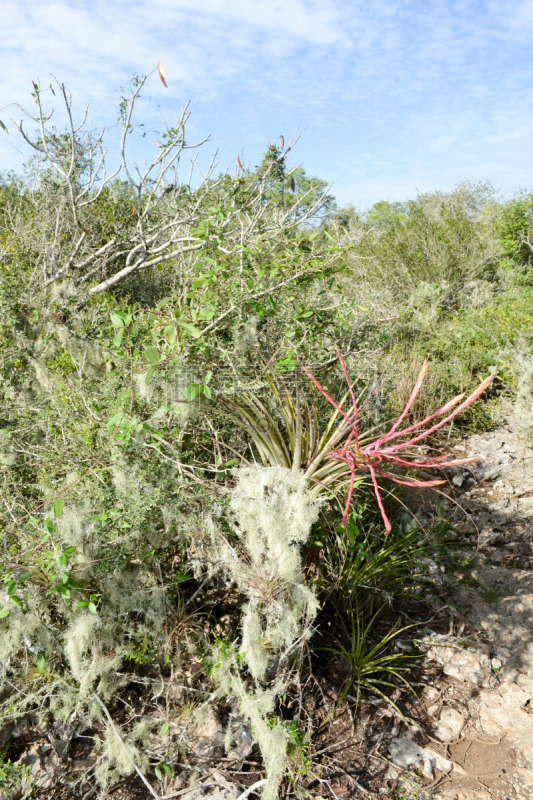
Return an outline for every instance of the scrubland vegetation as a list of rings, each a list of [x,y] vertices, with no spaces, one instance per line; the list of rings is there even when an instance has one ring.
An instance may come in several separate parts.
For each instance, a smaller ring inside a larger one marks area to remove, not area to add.
[[[1,364],[0,479],[2,595],[0,609],[0,711],[3,728],[30,711],[72,726],[81,719],[95,740],[99,759],[86,776],[100,791],[136,769],[157,797],[186,757],[188,720],[166,692],[152,702],[149,690],[155,675],[197,693],[192,713],[200,715],[216,701],[221,714],[235,697],[265,760],[266,776],[258,790],[268,800],[283,790],[303,798],[313,770],[309,747],[319,722],[302,698],[310,671],[334,653],[345,660],[350,674],[338,695],[377,692],[386,697],[409,681],[411,661],[394,646],[400,610],[425,594],[423,557],[442,546],[442,532],[406,522],[400,484],[379,472],[378,443],[406,408],[426,356],[430,366],[397,432],[441,410],[441,415],[394,442],[403,443],[448,417],[447,424],[412,445],[411,462],[424,444],[436,455],[451,430],[480,431],[496,423],[502,396],[517,401],[524,438],[533,432],[533,196],[525,192],[503,203],[488,184],[462,184],[452,191],[423,194],[405,203],[380,202],[367,212],[338,207],[325,182],[291,166],[292,145],[269,143],[260,165],[220,173],[214,159],[204,175],[197,166],[198,147],[185,136],[189,110],[162,131],[147,167],[134,160],[139,130],[134,110],[146,80],[136,81],[121,103],[122,143],[111,177],[101,137],[73,118],[71,127],[56,131],[43,104],[52,98],[35,87],[32,116],[19,130],[33,149],[21,174],[4,173],[0,181],[0,330]],[[388,459],[385,472],[400,481],[442,479],[426,458],[421,471]],[[453,420],[443,405],[461,393],[466,398],[493,372],[497,378]],[[125,720],[116,716],[121,698],[144,697],[154,713]],[[0,780],[6,792],[20,777],[6,749]],[[71,109],[69,95],[59,86],[55,97]],[[359,441],[353,437],[355,400]]]

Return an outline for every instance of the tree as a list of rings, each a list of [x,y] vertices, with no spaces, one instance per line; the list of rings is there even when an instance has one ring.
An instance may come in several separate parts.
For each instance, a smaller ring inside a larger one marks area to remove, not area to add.
[[[71,300],[79,310],[92,297],[122,285],[141,272],[168,267],[180,275],[183,297],[187,296],[205,258],[217,253],[242,264],[243,249],[254,247],[259,235],[272,240],[300,227],[332,202],[320,180],[315,186],[300,167],[286,173],[285,160],[292,144],[282,153],[272,146],[258,171],[233,179],[225,172],[215,179],[216,152],[204,174],[197,165],[198,150],[210,137],[189,145],[186,140],[186,127],[190,114],[188,103],[172,127],[166,126],[152,161],[141,171],[129,152],[127,136],[134,126],[134,107],[149,76],[134,80],[122,99],[120,115],[122,127],[119,168],[111,175],[107,173],[107,151],[104,147],[104,130],[96,134],[86,128],[87,108],[79,125],[74,122],[71,96],[62,84],[58,87],[67,112],[68,128],[59,134],[49,123],[53,113],[44,113],[39,85],[34,84],[37,113],[31,114],[20,107],[26,117],[37,124],[40,134],[33,139],[19,122],[18,130],[35,152],[26,177],[25,201],[30,203],[33,213],[21,216],[21,207],[13,201],[4,219],[4,239],[11,251],[20,255],[21,241],[31,252],[27,279],[35,292],[68,280]],[[189,150],[194,150],[188,180],[177,184],[176,170],[181,157]],[[200,181],[193,187],[192,176],[194,169],[199,173]]]
[[[288,220],[300,222],[325,219],[331,215],[335,202],[333,195],[327,193],[331,187],[327,182],[315,176],[311,177],[307,175],[301,164],[295,167],[289,168],[287,164],[287,156],[296,143],[297,139],[284,150],[276,145],[269,143],[267,151],[263,155],[262,161],[248,176],[249,181],[265,181],[265,189],[264,202],[272,203],[279,208],[289,212]]]
[[[400,222],[402,217],[405,213],[405,208],[403,204],[398,202],[379,201],[373,205],[371,209],[365,214],[365,221],[370,225],[381,231],[387,230]]]

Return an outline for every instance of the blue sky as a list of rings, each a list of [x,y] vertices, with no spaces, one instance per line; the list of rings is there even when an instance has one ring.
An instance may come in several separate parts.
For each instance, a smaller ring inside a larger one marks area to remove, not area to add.
[[[89,103],[89,117],[96,127],[116,123],[120,88],[132,73],[151,71],[161,60],[167,76],[167,90],[154,73],[136,118],[147,125],[148,135],[137,141],[139,161],[146,157],[162,112],[169,120],[189,98],[192,102],[190,138],[212,135],[201,150],[204,165],[217,147],[220,170],[233,166],[238,154],[247,166],[257,164],[268,140],[283,134],[286,142],[302,134],[291,156],[292,164],[302,161],[307,173],[335,182],[332,190],[339,202],[365,208],[382,199],[403,200],[415,196],[417,191],[448,190],[459,182],[491,180],[498,192],[508,198],[521,188],[533,189],[533,0],[459,0],[400,0],[222,0],[78,1],[3,0],[0,6],[1,60],[0,108],[17,101],[31,110],[31,79],[49,85],[52,73],[72,91],[76,112]],[[21,112],[11,104],[0,112],[11,133],[0,137],[0,169],[19,169],[26,152],[9,118],[21,119]],[[58,104],[49,92],[45,102]],[[110,131],[110,153],[113,145],[113,127]],[[56,111],[59,128],[63,117]]]

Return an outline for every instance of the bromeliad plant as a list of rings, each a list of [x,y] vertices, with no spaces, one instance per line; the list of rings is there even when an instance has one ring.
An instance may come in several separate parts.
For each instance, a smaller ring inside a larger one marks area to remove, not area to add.
[[[378,504],[387,532],[391,531],[391,524],[385,512],[378,485],[376,472],[400,484],[418,487],[434,486],[446,482],[442,480],[420,481],[412,481],[402,480],[389,471],[391,467],[418,468],[446,467],[463,465],[475,461],[477,457],[449,460],[444,456],[428,458],[411,462],[397,455],[398,452],[417,443],[449,422],[470,405],[486,390],[494,378],[494,374],[486,378],[467,399],[460,403],[465,393],[458,395],[425,419],[399,431],[399,428],[410,410],[421,388],[428,366],[428,359],[425,360],[407,404],[401,414],[388,432],[364,446],[358,430],[358,404],[343,359],[337,348],[337,354],[347,381],[352,402],[352,411],[349,416],[330,396],[314,376],[304,367],[305,372],[316,387],[351,427],[351,431],[348,437],[339,448],[330,451],[323,457],[335,464],[346,464],[350,471],[350,481],[348,495],[342,522],[345,528],[358,470],[369,469]],[[423,428],[436,418],[445,415],[442,419],[428,428]],[[411,437],[406,441],[400,442],[396,441],[407,434]]]
[[[244,393],[236,399],[217,394],[216,403],[208,407],[210,411],[245,425],[265,466],[284,466],[295,472],[302,472],[310,487],[311,496],[316,496],[347,487],[348,491],[342,522],[345,528],[354,489],[364,481],[364,469],[369,472],[386,530],[391,531],[391,524],[385,512],[377,480],[378,474],[400,484],[418,487],[434,486],[446,482],[442,480],[403,480],[390,470],[396,468],[438,468],[463,465],[475,461],[475,457],[450,460],[445,456],[411,460],[405,450],[421,441],[452,420],[478,398],[492,382],[494,374],[485,379],[469,397],[463,400],[464,394],[458,395],[425,419],[402,429],[401,425],[410,411],[422,385],[428,366],[428,359],[423,365],[407,404],[388,432],[376,438],[376,426],[361,433],[359,427],[362,395],[356,398],[341,353],[336,351],[348,384],[348,390],[337,404],[307,368],[303,369],[314,385],[335,409],[323,427],[316,399],[308,401],[297,381],[293,394],[278,375],[267,368],[265,378],[276,407],[273,412],[255,395]],[[350,397],[352,405],[351,411],[343,410]],[[428,427],[438,416],[443,418]]]
[[[204,408],[234,423],[245,426],[255,445],[260,459],[265,466],[283,466],[294,472],[302,472],[310,488],[311,495],[315,497],[340,486],[349,479],[350,473],[345,464],[325,461],[328,454],[337,448],[350,432],[350,423],[341,417],[336,409],[323,426],[316,397],[308,401],[296,376],[294,392],[290,391],[285,381],[272,368],[264,367],[264,377],[275,409],[271,410],[255,393],[243,392],[236,398],[218,393],[215,403]],[[340,409],[349,397],[347,393],[340,401]],[[246,459],[242,453],[237,453],[245,463]]]

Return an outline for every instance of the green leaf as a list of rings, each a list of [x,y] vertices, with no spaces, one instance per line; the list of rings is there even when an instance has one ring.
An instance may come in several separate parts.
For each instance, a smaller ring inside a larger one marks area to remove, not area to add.
[[[11,595],[10,594],[10,599],[18,605],[20,606],[21,604],[21,600],[19,596],[15,594]]]
[[[352,544],[355,544],[356,538],[356,536],[359,532],[356,526],[348,525],[346,529],[346,533],[348,538]]]
[[[153,364],[157,364],[160,359],[160,354],[156,348],[150,346],[146,348],[145,354],[148,360]]]
[[[53,533],[53,522],[51,518],[47,518],[44,523],[46,528],[49,532],[50,534]]]
[[[93,602],[89,602],[88,607],[90,612],[96,615],[98,613],[97,610],[96,606]]]
[[[170,726],[168,722],[167,722],[165,723],[164,723],[159,732],[160,737],[161,737],[165,736],[168,731]]]
[[[170,297],[165,297],[156,305],[157,310],[160,310],[172,300],[172,298]]]
[[[153,548],[152,550],[146,551],[139,557],[141,561],[142,560],[143,560],[153,555],[154,555],[155,551]]]
[[[157,777],[160,781],[162,778],[162,774],[161,770],[159,766],[155,766],[154,770]]]
[[[204,380],[204,385],[209,383],[211,379],[212,375],[212,371],[210,370],[209,369],[206,373]]]
[[[8,616],[10,612],[9,611],[8,609],[4,609],[0,611],[0,619],[2,619]]]
[[[67,555],[63,554],[61,554],[58,560],[58,564],[63,567],[67,565],[68,561],[68,559]]]
[[[68,583],[69,581],[69,576],[70,578],[69,572],[65,570],[61,574],[61,581],[64,585]]]
[[[17,586],[16,581],[12,580],[7,584],[6,588],[8,596],[12,596],[16,591]]]
[[[65,548],[64,547],[63,554],[67,555],[71,555],[76,552],[76,547],[74,546],[69,546]]]
[[[154,367],[150,367],[147,372],[146,376],[145,377],[145,384],[148,386],[154,373],[155,369]]]
[[[118,332],[113,339],[113,343],[117,348],[120,347],[125,329],[121,328]]]
[[[34,573],[31,571],[25,571],[19,575],[18,579],[19,583],[24,581],[28,578],[33,577]]]
[[[170,767],[170,766],[165,763],[161,765],[163,770],[164,770],[168,777],[171,778],[172,776],[172,771]]]
[[[0,126],[8,135],[9,133],[8,129],[4,123],[0,120]]]
[[[186,387],[185,394],[185,399],[190,402],[196,399],[202,390],[202,384],[197,383],[193,383]]]
[[[172,585],[191,579],[189,575],[185,573],[177,573],[174,577],[172,583]]]
[[[203,277],[202,278],[198,278],[194,280],[193,279],[192,286],[194,289],[200,288],[204,288],[209,282],[207,278]]]
[[[46,664],[46,663],[44,655],[40,654],[39,655],[37,661],[37,669],[41,675],[44,671]]]
[[[87,601],[79,601],[75,606],[74,608],[77,609],[81,609],[85,608],[89,606],[89,602]]]
[[[115,312],[111,312],[111,322],[114,328],[123,328],[124,326],[124,320],[122,316],[119,316],[119,313]]]
[[[50,539],[50,533],[45,533],[41,538],[40,543],[43,544]]]
[[[202,336],[202,334],[195,326],[190,323],[182,322],[177,323],[190,335],[194,338],[198,338]]]
[[[64,501],[62,497],[58,497],[54,499],[53,507],[54,515],[56,519],[61,517],[63,513],[64,505]]]
[[[212,393],[210,387],[206,385],[204,385],[203,388],[203,392],[206,398],[211,399],[212,395]]]

